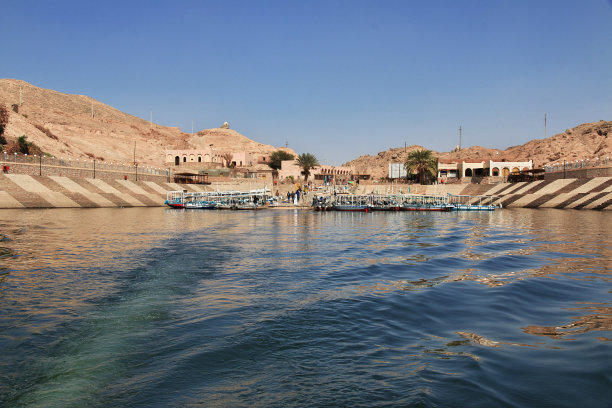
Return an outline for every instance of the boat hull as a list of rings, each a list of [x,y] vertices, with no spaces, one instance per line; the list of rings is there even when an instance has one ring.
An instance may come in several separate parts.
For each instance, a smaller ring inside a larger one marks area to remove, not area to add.
[[[407,205],[409,206],[404,206],[400,207],[400,211],[418,211],[439,212],[450,212],[451,210],[451,206],[444,206],[446,205],[438,206],[433,205],[431,206],[417,206]]]
[[[167,200],[166,200],[165,204],[172,208],[182,209],[184,208],[184,204],[181,202],[171,202]]]
[[[455,211],[494,211],[497,207],[493,205],[455,205],[452,210]]]
[[[360,212],[368,212],[368,206],[364,205],[337,205],[333,206],[333,209],[337,211]]]

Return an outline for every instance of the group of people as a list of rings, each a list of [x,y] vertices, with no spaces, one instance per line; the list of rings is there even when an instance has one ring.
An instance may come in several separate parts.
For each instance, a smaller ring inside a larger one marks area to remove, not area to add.
[[[304,186],[303,190],[300,185],[297,185],[295,191],[288,191],[286,195],[287,201],[287,202],[292,203],[296,206],[300,201],[300,199],[304,200],[308,193],[308,186]],[[280,196],[280,194],[278,190],[276,192],[276,197]]]

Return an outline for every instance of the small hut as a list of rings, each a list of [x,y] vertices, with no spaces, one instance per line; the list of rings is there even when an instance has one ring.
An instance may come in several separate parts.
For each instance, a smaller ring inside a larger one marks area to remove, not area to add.
[[[211,184],[208,179],[208,174],[200,174],[188,172],[183,172],[179,173],[174,173],[174,182],[180,184],[207,184],[205,185]]]

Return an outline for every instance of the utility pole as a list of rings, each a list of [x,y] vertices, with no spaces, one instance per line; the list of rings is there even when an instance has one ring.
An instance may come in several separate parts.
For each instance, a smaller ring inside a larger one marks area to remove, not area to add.
[[[133,157],[134,159],[133,162],[135,166],[136,164],[135,156],[136,152],[136,141],[134,141],[134,146]]]
[[[459,131],[459,150],[461,150],[462,138],[462,128],[460,124]]]
[[[547,114],[545,113],[544,121],[545,129],[545,140],[547,136]]]

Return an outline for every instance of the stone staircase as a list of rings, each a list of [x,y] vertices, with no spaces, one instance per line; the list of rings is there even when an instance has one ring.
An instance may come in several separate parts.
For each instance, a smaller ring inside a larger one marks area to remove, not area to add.
[[[212,191],[213,186],[197,185],[182,185],[174,183],[149,181],[136,181],[117,179],[72,178],[64,176],[34,176],[18,174],[0,174],[0,208],[119,207],[144,207],[163,206],[167,191],[186,190],[192,192]],[[501,204],[505,207],[546,208],[560,208],[612,210],[612,177],[597,177],[590,179],[560,179],[552,181],[542,181],[495,184],[486,184],[413,186],[413,192],[432,195],[444,195],[448,193],[456,195],[493,196],[492,203]],[[229,183],[213,187],[224,190],[237,189],[234,184]],[[362,188],[368,193],[372,191],[373,186]],[[248,183],[253,188],[259,188],[263,186]],[[243,183],[241,186],[244,190],[247,185]]]

